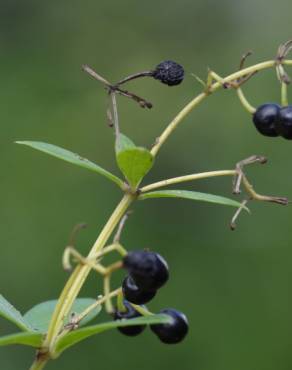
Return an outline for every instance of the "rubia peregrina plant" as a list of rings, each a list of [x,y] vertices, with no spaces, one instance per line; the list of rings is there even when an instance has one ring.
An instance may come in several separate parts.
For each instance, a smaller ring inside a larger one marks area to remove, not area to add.
[[[288,199],[281,197],[261,195],[256,192],[247,177],[245,171],[245,166],[255,163],[266,163],[266,158],[259,155],[253,155],[246,159],[238,162],[233,169],[202,172],[162,180],[146,185],[142,185],[143,178],[151,169],[160,149],[186,116],[204,100],[219,89],[233,89],[237,92],[240,102],[250,114],[257,130],[262,134],[269,137],[282,136],[287,139],[292,139],[292,107],[288,106],[287,85],[291,82],[284,67],[292,64],[292,60],[285,59],[292,46],[290,41],[279,47],[276,58],[244,68],[244,62],[249,53],[243,56],[238,70],[226,77],[221,77],[210,69],[205,82],[195,76],[203,86],[203,91],[193,99],[179,112],[158,137],[150,150],[136,145],[128,137],[121,133],[117,105],[117,95],[121,95],[137,102],[141,107],[151,109],[152,103],[124,89],[124,85],[134,79],[142,77],[151,77],[169,86],[180,85],[184,77],[183,67],[172,61],[163,61],[153,70],[135,74],[122,79],[116,84],[110,83],[87,65],[83,66],[83,70],[103,84],[109,97],[110,107],[107,111],[108,122],[115,129],[115,150],[117,164],[123,175],[122,179],[85,158],[54,145],[41,142],[23,141],[18,142],[99,174],[116,184],[123,193],[123,197],[104,226],[87,256],[82,256],[75,247],[75,233],[85,225],[78,225],[73,231],[70,242],[63,255],[63,265],[65,270],[71,270],[73,260],[76,265],[62,291],[58,300],[41,303],[22,315],[2,296],[0,296],[0,314],[18,326],[21,331],[0,338],[0,345],[21,344],[36,347],[37,351],[31,370],[41,370],[49,360],[57,358],[63,351],[88,337],[116,327],[124,334],[132,336],[141,333],[147,324],[163,343],[176,343],[182,341],[189,329],[186,315],[174,309],[165,309],[157,314],[151,312],[143,305],[151,300],[168,280],[169,274],[167,262],[156,252],[145,250],[128,251],[121,242],[121,236],[132,202],[154,198],[180,198],[221,204],[237,208],[229,226],[234,230],[237,218],[242,210],[248,211],[247,204],[250,200],[272,202],[284,205],[288,204]],[[268,68],[275,68],[281,88],[281,106],[275,103],[265,104],[256,109],[249,103],[242,90],[241,86],[257,73]],[[233,180],[233,194],[240,194],[242,187],[246,194],[240,202],[222,196],[183,190],[160,190],[171,185],[219,176],[231,176]],[[95,298],[79,298],[78,295],[90,272],[96,273],[103,278],[103,294]],[[120,268],[126,269],[127,275],[119,288],[111,289],[111,275]],[[88,322],[97,316],[103,306],[112,317],[111,321],[88,326]],[[104,265],[104,257],[114,251],[120,258],[114,263],[108,266]],[[112,242],[109,240],[115,232]]]

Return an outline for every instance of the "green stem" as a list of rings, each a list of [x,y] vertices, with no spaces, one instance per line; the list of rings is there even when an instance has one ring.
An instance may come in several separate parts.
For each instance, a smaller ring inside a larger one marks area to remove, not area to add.
[[[93,310],[98,306],[105,302],[108,298],[112,298],[117,296],[122,292],[121,288],[119,288],[109,293],[108,296],[104,296],[88,307],[81,313],[78,316],[78,322],[79,322],[85,317]]]
[[[241,103],[243,106],[249,113],[254,114],[256,110],[248,101],[243,93],[242,89],[240,87],[238,88],[237,89],[237,94]]]
[[[162,133],[157,139],[156,142],[152,148],[151,153],[154,156],[156,156],[161,147],[183,119],[198,105],[206,98],[212,93],[224,86],[224,83],[235,81],[249,74],[258,72],[258,71],[270,68],[275,67],[277,61],[271,60],[260,63],[254,65],[238,71],[232,74],[213,84],[205,91],[201,93],[185,106],[169,124]],[[282,64],[287,65],[292,65],[292,60],[283,60]]]
[[[281,104],[283,107],[288,106],[289,102],[288,104],[288,91],[287,87],[288,87],[286,83],[284,82],[282,82],[281,85]]]
[[[64,318],[67,316],[74,302],[88,275],[91,270],[91,266],[85,265],[78,265],[67,282],[62,292],[52,317],[46,338],[44,343],[43,348],[53,352],[57,337],[62,327]],[[103,229],[87,257],[89,259],[95,256],[104,246],[123,215],[124,215],[128,208],[135,198],[132,194],[126,194],[116,208]]]
[[[220,170],[216,171],[212,171],[195,174],[187,175],[168,179],[164,180],[154,183],[151,184],[141,188],[140,191],[143,193],[159,188],[178,183],[186,182],[195,180],[208,178],[222,176],[232,176],[236,174],[236,170]]]
[[[151,316],[155,315],[146,308],[144,306],[138,305],[131,303],[130,303],[133,308],[143,316]]]
[[[64,319],[68,314],[75,300],[93,266],[79,264],[73,272],[64,287],[60,296],[51,320],[46,338],[42,346],[42,351],[45,355],[37,358],[32,365],[30,370],[39,370],[43,369],[49,359],[49,353],[54,353],[54,348],[58,339],[58,336],[62,327]],[[236,72],[208,87],[208,89],[200,94],[184,107],[165,129],[157,140],[151,151],[152,155],[156,156],[161,147],[178,125],[196,106],[208,96],[220,88],[225,83],[231,82],[252,73],[269,68],[274,67],[276,63],[274,60],[263,62]],[[131,203],[135,200],[136,196],[132,194],[125,194],[121,201],[116,208],[101,232],[87,257],[88,259],[92,258],[103,249],[113,231],[129,207]],[[163,181],[161,186],[165,186],[166,182],[171,180],[176,182],[189,181],[185,177],[181,177],[179,181],[178,178]],[[292,65],[292,60],[284,60],[281,64]],[[156,183],[148,186],[148,191],[150,186],[156,186],[160,183]],[[203,174],[191,175],[194,180],[194,176],[198,176]],[[104,79],[103,83],[108,83]],[[83,68],[86,70],[86,66]]]
[[[46,357],[37,357],[30,368],[30,370],[42,370],[45,366],[47,363],[49,359]]]

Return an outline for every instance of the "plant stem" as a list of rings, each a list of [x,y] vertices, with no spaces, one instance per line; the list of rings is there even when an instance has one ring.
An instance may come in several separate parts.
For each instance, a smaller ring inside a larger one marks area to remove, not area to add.
[[[42,370],[47,363],[49,359],[46,357],[37,357],[30,368],[30,370]]]
[[[220,176],[232,176],[236,175],[236,170],[221,170],[217,171],[212,171],[195,174],[187,175],[163,180],[143,187],[139,190],[143,193],[159,188],[178,183],[186,182],[201,179]]]
[[[287,84],[284,82],[282,82],[281,85],[281,105],[284,107],[288,106],[288,99],[287,88]]]
[[[145,77],[149,77],[153,76],[153,71],[143,71],[145,72],[141,72],[133,74],[121,80],[117,83],[115,85],[116,87],[121,85],[125,83],[133,80],[137,78]]]
[[[119,295],[121,292],[121,288],[119,288],[109,293],[107,297],[105,296],[104,296],[88,307],[81,313],[78,316],[78,321],[80,321],[85,317],[94,309],[99,305],[100,305],[105,302],[108,298],[112,298]]]
[[[186,105],[169,124],[162,133],[157,139],[156,142],[152,148],[151,152],[153,156],[156,156],[161,147],[183,119],[199,104],[207,97],[212,93],[224,86],[224,83],[228,83],[243,77],[252,73],[255,73],[262,70],[274,67],[277,64],[275,60],[270,60],[268,61],[262,62],[246,68],[240,70],[224,78],[220,81],[213,84],[205,91],[201,93]],[[292,65],[292,60],[283,60],[282,64],[288,65]]]
[[[256,110],[248,101],[243,93],[242,89],[240,88],[241,87],[237,88],[237,94],[239,98],[241,103],[243,106],[249,113],[254,114]]]
[[[54,349],[65,318],[68,314],[88,275],[93,267],[89,264],[85,264],[79,263],[69,278],[62,291],[55,309],[49,326],[47,335],[41,349],[41,355],[37,356],[30,370],[42,370],[50,358],[50,354],[54,354]],[[196,97],[184,107],[165,129],[157,140],[151,151],[152,155],[156,156],[161,147],[183,119],[202,101],[225,84],[261,70],[273,67],[278,63],[274,60],[270,60],[249,67],[236,72],[208,86],[207,89]],[[89,259],[93,258],[103,249],[112,233],[121,219],[137,196],[135,195],[126,193],[114,211],[102,230],[91,250],[86,258]],[[237,172],[230,170],[224,171],[215,171],[198,174],[189,175],[161,181],[144,187],[143,192],[160,187],[175,183],[217,176],[233,175]],[[107,81],[93,71],[87,66],[83,66],[84,70],[103,83],[107,86],[111,86]],[[135,98],[141,105],[149,107],[152,105],[137,97],[117,88],[116,92]],[[250,194],[254,196],[254,191],[245,178],[245,185],[248,189]],[[292,60],[283,60],[281,64],[292,65]],[[276,201],[269,197],[263,197],[263,195],[260,200]],[[256,194],[258,199],[261,197]]]
[[[153,316],[154,314],[148,310],[148,309],[144,307],[146,306],[137,305],[132,303],[130,303],[133,308],[143,316]]]
[[[62,292],[52,317],[46,338],[43,347],[53,352],[53,348],[55,344],[58,335],[62,327],[64,318],[67,316],[74,302],[88,275],[91,270],[91,266],[85,265],[78,265],[67,282]],[[135,196],[131,194],[126,194],[116,208],[107,222],[92,248],[87,257],[89,259],[95,256],[105,245],[113,231],[128,208],[135,198]]]

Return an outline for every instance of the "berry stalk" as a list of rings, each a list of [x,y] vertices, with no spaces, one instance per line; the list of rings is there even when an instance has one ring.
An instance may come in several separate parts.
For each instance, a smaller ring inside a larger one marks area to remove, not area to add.
[[[207,86],[206,90],[198,95],[185,106],[176,116],[169,124],[162,133],[157,139],[151,151],[152,155],[156,156],[161,147],[185,117],[198,105],[206,98],[212,93],[216,91],[221,87],[225,88],[227,84],[237,80],[246,76],[247,75],[253,74],[259,71],[278,66],[278,62],[275,60],[270,60],[268,61],[262,62],[246,68],[240,70],[222,79],[222,81],[218,81],[214,83],[209,86]],[[282,60],[280,64],[287,65],[292,65],[292,60]]]
[[[154,190],[155,189],[179,183],[192,181],[202,179],[221,176],[232,176],[236,175],[236,171],[234,170],[220,170],[216,171],[211,171],[200,173],[182,176],[177,177],[168,179],[153,183],[149,185],[145,186],[140,189],[140,192],[143,193]]]
[[[47,335],[41,348],[38,352],[36,359],[30,370],[41,370],[50,358],[54,357],[55,346],[60,337],[64,319],[68,314],[72,306],[92,268],[91,264],[80,261],[68,280],[60,296],[51,320]],[[240,70],[222,79],[214,73],[210,76],[216,77],[215,82],[208,80],[205,90],[186,105],[169,124],[157,140],[151,151],[152,155],[156,156],[161,147],[184,118],[202,101],[208,96],[220,88],[232,87],[236,88],[236,82],[261,70],[279,66],[279,60],[270,60]],[[256,193],[242,172],[235,170],[228,170],[224,171],[215,171],[178,177],[161,181],[144,187],[139,191],[145,192],[160,187],[175,183],[217,176],[238,175],[237,184],[243,183],[251,199],[269,201],[286,204],[288,200],[281,198],[262,196]],[[137,199],[138,194],[131,194],[126,192],[124,196],[105,225],[85,260],[93,259],[96,254],[102,250],[113,232],[133,201]],[[181,313],[172,309],[168,309],[174,321],[170,328],[177,337],[175,339],[168,337],[169,333],[164,325],[157,326],[152,329],[164,343],[174,343],[179,341],[187,334],[187,321]],[[178,64],[174,71],[165,67],[171,65],[173,68],[174,62],[167,61],[157,66],[156,73],[153,77],[170,86],[178,84],[182,81],[184,70]],[[135,277],[135,283],[144,295],[158,289],[167,279],[168,275],[162,279],[159,286],[153,286],[151,280],[147,286],[143,286],[140,276],[141,269],[127,271]],[[143,328],[136,327],[136,332],[129,329],[120,329],[127,335],[137,335]],[[126,311],[118,314],[133,316],[137,315],[136,311],[132,312],[130,305]],[[115,92],[136,98],[136,96],[116,87]],[[114,88],[107,81],[92,73],[90,74],[111,88]],[[284,115],[286,128],[292,119],[292,109],[291,116]],[[106,295],[107,305],[110,306],[108,280],[106,288],[108,294]],[[280,64],[292,65],[292,60],[281,60]],[[133,294],[133,284],[123,287]],[[123,83],[139,76],[138,74],[124,79]]]
[[[63,323],[63,319],[69,312],[73,303],[82,287],[88,275],[91,270],[91,266],[85,265],[78,265],[68,280],[61,294],[53,315],[43,347],[49,351],[53,351],[54,346]],[[126,194],[116,208],[107,222],[92,248],[87,257],[89,259],[94,257],[96,253],[102,250],[115,228],[135,198],[132,194]]]

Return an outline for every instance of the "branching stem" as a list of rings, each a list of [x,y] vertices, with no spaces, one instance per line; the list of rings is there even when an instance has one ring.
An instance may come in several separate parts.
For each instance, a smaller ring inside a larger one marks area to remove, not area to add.
[[[135,194],[126,193],[114,211],[102,230],[87,257],[77,265],[64,287],[57,304],[50,323],[47,335],[35,361],[30,370],[42,370],[47,362],[54,354],[56,345],[61,333],[64,328],[64,319],[68,314],[86,279],[93,267],[88,261],[92,261],[102,251],[111,235],[130,206],[137,197]],[[238,81],[242,81],[255,73],[259,71],[277,66],[279,67],[279,60],[270,60],[246,68],[233,73],[226,77],[222,78],[214,73],[211,77],[215,78],[217,81],[213,83],[210,79],[206,89],[185,106],[170,123],[158,138],[151,151],[152,155],[155,157],[162,146],[184,118],[209,95],[217,90],[221,87],[229,86],[233,88]],[[207,172],[200,174],[189,175],[161,181],[144,187],[140,190],[144,192],[172,184],[180,182],[196,180],[202,178],[228,175],[228,176],[237,174],[236,170],[227,170],[225,171],[217,171]],[[83,66],[83,69],[93,77],[103,83],[108,90],[112,88],[114,92],[131,98],[138,102],[143,107],[151,108],[151,103],[129,92],[113,86],[109,82],[99,75],[88,66]],[[287,204],[287,200],[283,198],[262,196],[257,194],[243,174],[240,179],[252,199],[271,201],[276,203]],[[117,295],[121,298],[121,293],[120,289],[110,293],[107,285],[106,290],[107,294],[101,299],[107,301],[108,309],[110,305],[109,301],[112,296]],[[292,65],[292,60],[281,60],[280,64]],[[115,249],[122,254],[126,252],[121,248],[113,247],[109,246],[108,249]],[[116,129],[118,132],[118,124],[117,117],[115,117]],[[112,93],[113,102],[115,108],[115,95]],[[152,314],[147,311],[142,313],[139,307],[141,314]],[[75,253],[77,260],[80,256]],[[129,78],[119,83],[121,84],[129,79]],[[247,110],[251,110],[246,103]],[[101,301],[94,303],[99,305]],[[244,101],[241,95],[241,101]],[[285,92],[281,96],[285,96]],[[69,255],[64,259],[69,258]]]
[[[64,319],[68,314],[92,267],[87,264],[85,265],[78,265],[72,273],[63,290],[60,297],[51,320],[47,335],[43,347],[50,351],[54,352],[54,348],[59,333],[62,327]],[[135,198],[132,194],[126,194],[118,205],[106,224],[103,229],[92,248],[87,257],[89,260],[97,255],[97,253],[102,250],[115,228],[126,211]]]
[[[216,91],[226,83],[230,83],[236,81],[241,78],[248,75],[255,73],[262,70],[274,67],[277,65],[277,61],[273,60],[262,62],[248,67],[231,74],[226,77],[221,79],[210,86],[207,91],[202,92],[186,105],[169,124],[162,133],[156,140],[154,145],[151,150],[152,155],[156,156],[161,147],[184,118],[198,105],[206,98],[212,93]],[[292,60],[283,60],[282,64],[288,65],[292,65]]]
[[[187,175],[168,179],[164,180],[145,186],[140,189],[141,193],[143,193],[157,189],[163,187],[179,183],[192,181],[202,179],[221,176],[232,176],[236,175],[236,170],[219,170],[217,171],[212,171],[195,174]]]

